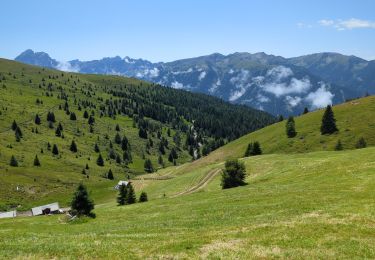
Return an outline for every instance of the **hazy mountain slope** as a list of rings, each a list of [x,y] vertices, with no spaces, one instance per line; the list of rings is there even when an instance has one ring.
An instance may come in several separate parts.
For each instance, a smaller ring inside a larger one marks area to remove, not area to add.
[[[274,122],[272,115],[243,106],[233,105],[213,97],[164,87],[134,79],[115,76],[89,75],[69,73],[32,66],[0,58],[0,209],[18,206],[28,207],[32,204],[57,200],[66,204],[75,185],[82,181],[92,188],[94,197],[100,200],[105,199],[119,179],[125,179],[145,172],[145,160],[150,159],[155,170],[165,167],[190,161],[199,156],[203,147],[208,152],[239,136]],[[54,113],[55,122],[48,122],[47,113]],[[17,160],[18,167],[11,166],[12,155]],[[107,179],[110,168],[113,172],[114,180]],[[97,164],[100,153],[103,158],[103,166]],[[33,165],[37,155],[41,166]],[[18,128],[17,132],[12,129],[14,120]],[[73,140],[78,151],[71,150]],[[53,154],[55,144],[59,154]],[[35,122],[36,114],[40,119],[40,123]]]
[[[315,54],[289,59],[263,53],[236,53],[228,55],[215,54],[165,63],[152,63],[147,60],[115,57],[92,61],[81,61],[77,60],[56,64],[55,60],[36,62],[39,56],[49,56],[46,54],[34,53],[29,50],[19,56],[16,60],[23,62],[55,68],[59,68],[84,73],[107,74],[120,75],[134,77],[179,89],[209,94],[231,102],[243,104],[269,112],[275,115],[281,114],[285,115],[301,113],[306,106],[311,110],[333,103],[341,103],[348,99],[362,96],[366,93],[374,93],[375,71],[373,62],[368,62],[357,57],[328,53]]]

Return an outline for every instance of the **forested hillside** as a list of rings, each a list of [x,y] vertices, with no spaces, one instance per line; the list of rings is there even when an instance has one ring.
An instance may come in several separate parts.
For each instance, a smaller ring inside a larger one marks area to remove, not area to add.
[[[1,207],[6,208],[17,205],[25,206],[24,203],[54,197],[64,198],[76,183],[83,181],[92,186],[100,199],[104,199],[110,187],[119,179],[125,179],[141,173],[152,173],[161,168],[194,160],[229,141],[240,136],[274,122],[274,118],[266,113],[241,106],[235,106],[215,98],[163,87],[134,79],[113,76],[83,75],[41,68],[1,59],[0,65],[0,159]]]

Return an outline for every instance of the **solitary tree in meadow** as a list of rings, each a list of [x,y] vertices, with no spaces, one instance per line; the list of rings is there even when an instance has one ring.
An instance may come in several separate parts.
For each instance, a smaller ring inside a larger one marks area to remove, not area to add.
[[[79,216],[83,216],[83,215],[91,217],[95,217],[95,214],[91,213],[94,208],[94,203],[90,198],[87,190],[85,186],[81,183],[77,188],[77,189],[73,197],[71,204],[71,208],[74,214],[78,215]]]
[[[235,187],[242,186],[246,184],[245,182],[246,172],[245,166],[243,162],[239,162],[236,158],[235,160],[227,160],[225,164],[225,169],[223,170],[221,184],[222,188],[225,189]]]
[[[322,135],[326,134],[330,134],[334,133],[338,131],[338,129],[336,125],[336,122],[332,108],[329,104],[326,109],[322,118],[322,122],[320,130]]]

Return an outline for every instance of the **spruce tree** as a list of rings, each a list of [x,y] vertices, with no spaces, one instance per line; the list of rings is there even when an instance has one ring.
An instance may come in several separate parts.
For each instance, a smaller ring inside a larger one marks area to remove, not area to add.
[[[41,124],[41,120],[38,114],[36,114],[34,122],[36,123],[34,124],[40,125]]]
[[[155,172],[154,171],[154,169],[152,163],[150,159],[146,159],[144,165],[144,170],[149,173]]]
[[[122,140],[121,141],[121,147],[123,151],[129,150],[130,149],[130,145],[128,140],[126,136],[123,136]]]
[[[343,147],[340,139],[339,139],[336,144],[335,146],[335,150],[338,151],[344,150],[343,149]]]
[[[92,217],[96,216],[91,212],[94,208],[94,203],[89,197],[89,195],[85,186],[81,183],[78,187],[73,197],[71,204],[71,208],[74,214],[78,215],[79,216],[83,216],[83,215]]]
[[[253,143],[249,143],[246,151],[245,152],[245,157],[247,157],[251,155],[253,151]]]
[[[147,202],[148,201],[148,197],[146,192],[143,191],[140,195],[139,200],[139,202]]]
[[[36,155],[34,159],[34,166],[39,166],[37,167],[41,166],[40,162],[37,155]]]
[[[70,147],[70,151],[74,152],[75,154],[78,150],[77,146],[74,140],[72,140]]]
[[[107,178],[110,180],[113,180],[114,178],[113,173],[111,169],[110,168],[107,174]]]
[[[87,111],[85,109],[83,116],[83,117],[87,119],[88,117],[89,119],[89,115]]]
[[[14,120],[11,126],[11,128],[14,132],[16,130],[18,126],[15,120]]]
[[[338,131],[338,129],[336,125],[336,122],[332,108],[329,104],[326,109],[322,118],[322,122],[320,130],[322,135],[327,134],[331,134]]]
[[[119,194],[117,198],[117,202],[119,206],[124,205],[126,204],[127,200],[127,186],[123,184],[124,185],[120,185],[119,190]]]
[[[118,134],[120,133],[116,133],[114,140],[116,144],[121,144],[122,140],[120,135]]]
[[[368,147],[367,146],[367,144],[364,138],[362,137],[361,137],[356,144],[356,148],[359,149]]]
[[[70,115],[70,120],[75,121],[77,118],[75,113],[73,112],[71,112]]]
[[[255,141],[253,145],[253,154],[251,155],[261,155],[262,153],[262,151],[260,145],[258,141]]]
[[[92,126],[95,122],[95,121],[94,117],[90,115],[90,116],[88,120],[88,124]]]
[[[116,131],[120,131],[120,127],[117,123],[115,129]]]
[[[159,153],[158,162],[158,164],[162,166],[163,167],[164,167],[164,163],[163,158]]]
[[[52,149],[52,153],[55,155],[58,155],[59,153],[58,148],[56,144],[54,144]]]
[[[303,113],[303,114],[307,114],[309,111],[307,107],[305,107]]]
[[[245,153],[245,157],[252,156],[261,155],[262,153],[261,146],[260,148],[260,143],[257,141],[253,142],[255,143],[249,143],[249,144]]]
[[[15,157],[16,156],[12,155],[10,161],[10,166],[14,167],[18,167],[18,162]]]
[[[136,202],[136,196],[134,190],[134,189],[131,183],[129,182],[127,186],[127,191],[126,204],[132,204]]]
[[[243,162],[239,162],[236,158],[235,160],[227,160],[225,164],[225,169],[223,170],[221,184],[222,188],[225,189],[245,185],[246,170]]]
[[[101,154],[99,154],[99,155],[96,162],[98,166],[104,166],[104,162],[103,158]]]
[[[291,116],[290,116],[287,121],[286,124],[286,133],[288,137],[288,138],[292,138],[296,136],[297,133],[295,129],[295,122],[293,117]]]
[[[94,147],[94,151],[97,153],[101,152],[100,151],[99,147],[97,143],[95,143]]]

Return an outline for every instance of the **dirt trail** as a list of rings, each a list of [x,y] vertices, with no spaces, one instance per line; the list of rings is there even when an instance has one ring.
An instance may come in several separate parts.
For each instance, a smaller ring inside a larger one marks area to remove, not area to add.
[[[215,169],[213,170],[212,170],[199,181],[198,183],[186,190],[178,193],[170,197],[176,197],[178,196],[190,194],[202,189],[220,172],[221,172],[221,169]]]

